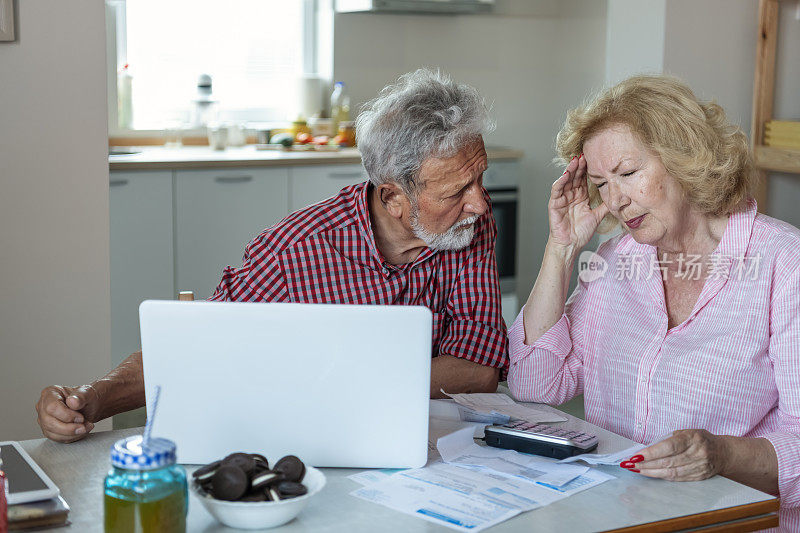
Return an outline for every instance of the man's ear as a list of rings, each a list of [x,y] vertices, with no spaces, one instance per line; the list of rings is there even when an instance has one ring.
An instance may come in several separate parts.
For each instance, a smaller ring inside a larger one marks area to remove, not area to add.
[[[403,191],[401,187],[394,183],[381,184],[377,187],[378,199],[389,214],[395,218],[402,218],[405,213],[410,210],[410,204],[409,200]]]

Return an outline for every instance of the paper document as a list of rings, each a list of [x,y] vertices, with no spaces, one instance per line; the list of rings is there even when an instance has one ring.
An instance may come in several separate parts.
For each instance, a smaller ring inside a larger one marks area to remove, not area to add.
[[[546,423],[567,421],[564,417],[548,411],[518,404],[506,394],[500,393],[471,393],[449,394],[442,390],[444,394],[448,396],[461,406],[481,413],[506,415],[512,418],[519,419],[534,423]]]
[[[607,454],[582,454],[563,459],[558,462],[563,463],[568,463],[578,461],[583,461],[589,464],[596,465],[617,465],[621,462],[629,459],[647,446],[642,444],[637,444],[626,449],[620,451]]]
[[[520,513],[544,506],[601,483],[614,477],[590,469],[587,473],[559,488],[531,482],[523,478],[493,473],[489,471],[478,471],[458,465],[435,462],[424,468],[400,471],[389,476],[377,475],[380,480],[369,484],[363,472],[349,477],[365,485],[354,491],[351,495],[460,531],[479,531],[504,521]]]
[[[537,498],[542,496],[552,498],[543,488],[538,489],[528,483],[519,481],[519,486],[504,478],[496,479],[459,467],[440,463],[435,463],[425,468],[402,471],[383,480],[363,487],[350,494],[459,531],[479,531],[504,521],[526,510],[533,509],[549,502],[540,502]]]
[[[363,486],[366,486],[381,481],[402,470],[394,469],[382,469],[378,470],[368,470],[347,476],[347,477]]]
[[[574,479],[588,471],[589,467],[561,464],[555,459],[520,453],[516,451],[477,445],[473,439],[473,432],[471,428],[465,428],[438,439],[437,448],[443,462],[464,466],[477,467],[523,478],[535,483],[541,483],[553,487],[562,487]]]
[[[348,477],[363,486],[351,495],[460,531],[479,531],[504,521],[520,513],[549,504],[600,484],[614,476],[583,466],[560,464],[553,459],[477,445],[472,437],[481,429],[480,425],[457,420],[431,418],[429,433],[429,464],[424,468],[409,470],[367,470]]]

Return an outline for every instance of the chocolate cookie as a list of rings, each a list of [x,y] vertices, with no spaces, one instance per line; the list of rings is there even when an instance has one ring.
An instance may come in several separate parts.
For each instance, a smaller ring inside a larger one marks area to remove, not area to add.
[[[273,470],[282,473],[287,481],[301,482],[305,473],[305,465],[299,458],[293,455],[289,455],[282,458],[275,464]]]
[[[241,497],[238,501],[247,502],[261,502],[268,501],[268,495],[263,491],[249,491],[245,496]]]
[[[268,461],[266,457],[260,454],[254,454],[256,453],[250,455],[252,456],[252,457],[255,461],[257,466],[263,467],[264,468],[269,469],[269,465]]]
[[[215,461],[197,469],[192,475],[194,480],[198,483],[202,485],[210,482],[214,474],[218,468],[221,464],[221,461]]]
[[[277,484],[276,488],[283,498],[290,498],[300,496],[307,494],[307,488],[303,484],[296,482],[286,481],[282,481]]]
[[[248,474],[254,470],[256,465],[256,461],[251,454],[239,452],[228,455],[221,462],[223,466],[234,466],[238,467],[246,474]]]
[[[242,469],[236,466],[226,466],[224,465],[219,467],[213,475],[212,482],[213,496],[222,500],[234,501],[240,498],[248,491],[250,484],[249,479]]]
[[[280,473],[268,470],[260,472],[251,477],[251,487],[254,489],[263,489],[269,486],[280,482],[284,479],[284,475]]]
[[[280,494],[278,490],[272,487],[269,487],[265,492],[268,498],[268,501],[279,501],[283,499]]]

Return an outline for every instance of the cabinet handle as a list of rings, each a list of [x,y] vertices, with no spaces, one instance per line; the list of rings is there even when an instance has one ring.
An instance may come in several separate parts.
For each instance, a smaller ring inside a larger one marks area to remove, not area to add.
[[[116,186],[120,186],[127,185],[129,181],[128,179],[113,179],[111,180],[110,180],[109,184],[111,187]]]
[[[329,173],[329,177],[336,179],[359,179],[363,176],[361,172],[351,172],[349,173]]]
[[[221,183],[242,183],[249,182],[253,180],[253,176],[218,176],[214,178],[214,182]]]
[[[489,189],[488,191],[490,198],[493,202],[514,202],[518,201],[518,192],[500,192],[496,193]]]

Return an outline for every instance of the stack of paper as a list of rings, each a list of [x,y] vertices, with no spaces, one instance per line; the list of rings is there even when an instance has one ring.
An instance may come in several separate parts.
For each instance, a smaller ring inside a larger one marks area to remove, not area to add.
[[[479,531],[504,521],[523,512],[541,507],[597,485],[614,477],[584,466],[559,464],[556,460],[494,448],[479,446],[472,440],[476,425],[450,420],[440,420],[431,418],[431,460],[426,467],[420,469],[367,471],[349,477],[364,486],[350,494],[459,531]],[[461,423],[461,427],[452,432],[453,424]]]

